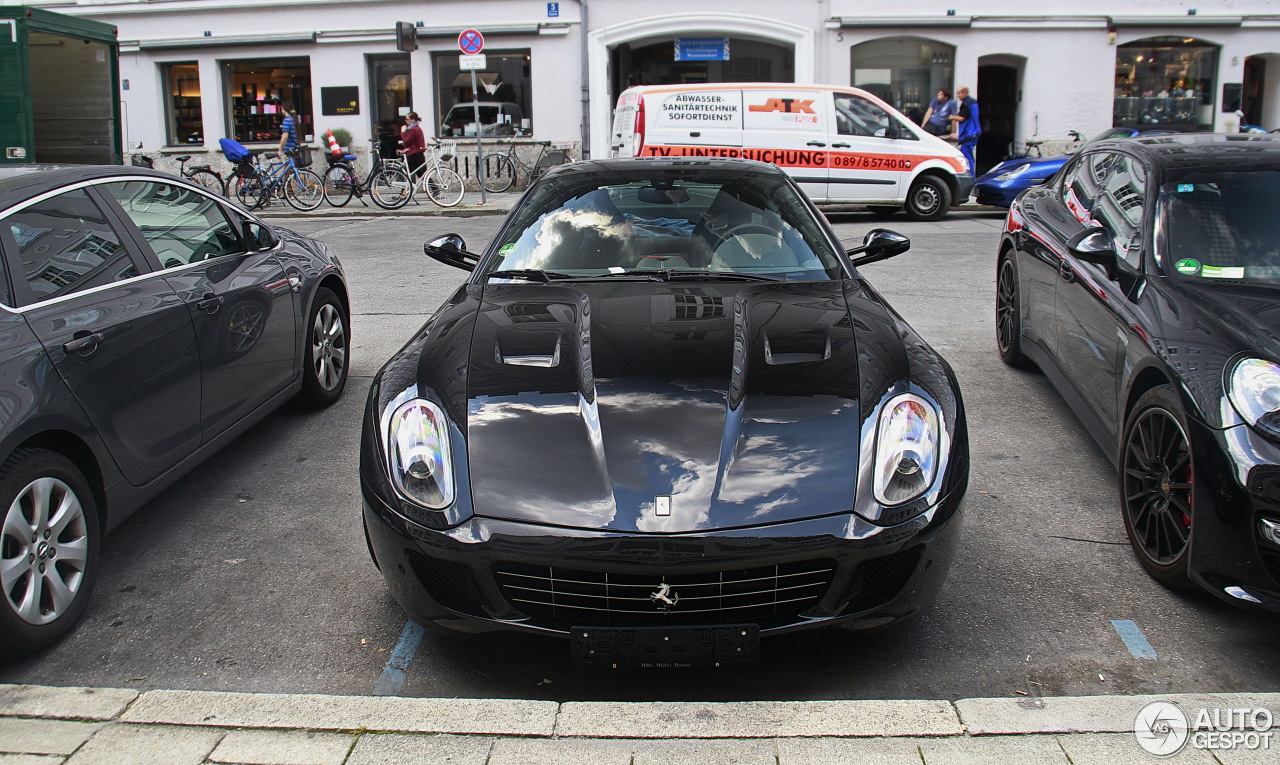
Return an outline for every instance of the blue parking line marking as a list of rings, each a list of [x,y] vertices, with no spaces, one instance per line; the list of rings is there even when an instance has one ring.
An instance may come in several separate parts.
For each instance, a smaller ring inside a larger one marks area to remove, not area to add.
[[[398,642],[374,687],[373,696],[395,696],[399,695],[406,681],[408,667],[424,634],[423,628],[411,620],[406,623]]]
[[[1158,654],[1133,620],[1111,620],[1112,625],[1132,655],[1138,659],[1156,659]]]

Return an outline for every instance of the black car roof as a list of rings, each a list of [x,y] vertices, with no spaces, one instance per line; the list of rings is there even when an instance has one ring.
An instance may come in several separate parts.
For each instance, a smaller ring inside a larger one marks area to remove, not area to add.
[[[29,164],[0,166],[0,210],[37,195],[79,182],[119,176],[150,176],[172,181],[177,177],[170,174],[146,168],[117,165],[68,165]]]
[[[1187,175],[1209,171],[1223,172],[1280,170],[1280,135],[1260,134],[1218,134],[1200,133],[1153,136],[1141,136],[1120,140],[1111,139],[1093,144],[1090,148],[1122,148],[1142,155],[1170,181]]]
[[[633,157],[589,160],[560,166],[547,173],[547,177],[563,178],[594,173],[625,176],[629,174],[642,175],[655,171],[700,172],[754,176],[773,179],[780,177],[787,178],[786,173],[773,164],[748,159],[712,157]]]

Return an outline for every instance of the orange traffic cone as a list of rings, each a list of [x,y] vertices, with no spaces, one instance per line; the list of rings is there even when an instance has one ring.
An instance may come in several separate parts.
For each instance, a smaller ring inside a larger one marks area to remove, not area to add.
[[[336,140],[331,130],[326,130],[326,134],[330,153],[336,157],[341,158],[343,153]]]

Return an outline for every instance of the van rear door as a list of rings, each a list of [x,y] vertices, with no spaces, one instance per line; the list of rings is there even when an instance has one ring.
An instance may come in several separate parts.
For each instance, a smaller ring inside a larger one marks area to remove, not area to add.
[[[827,195],[828,175],[827,159],[829,138],[830,96],[823,91],[782,87],[777,89],[751,88],[743,91],[743,157],[777,164],[794,178],[811,198],[820,199]]]
[[[904,192],[904,179],[911,176],[910,161],[905,157],[902,145],[905,140],[915,138],[899,128],[896,116],[879,104],[859,94],[842,92],[835,92],[826,96],[832,99],[833,120],[831,126],[830,181],[825,197],[830,201],[899,204]]]

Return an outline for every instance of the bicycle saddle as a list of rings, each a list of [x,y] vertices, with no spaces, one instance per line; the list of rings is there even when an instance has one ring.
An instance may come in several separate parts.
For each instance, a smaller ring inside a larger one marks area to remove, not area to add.
[[[191,155],[187,155],[183,156],[179,156],[174,158],[175,160],[181,162],[185,162],[191,159]]]

